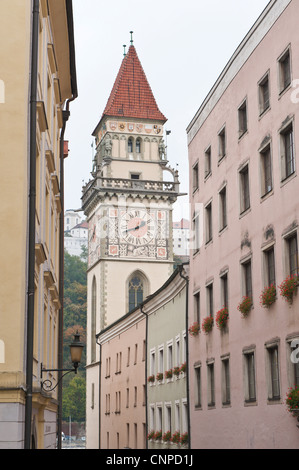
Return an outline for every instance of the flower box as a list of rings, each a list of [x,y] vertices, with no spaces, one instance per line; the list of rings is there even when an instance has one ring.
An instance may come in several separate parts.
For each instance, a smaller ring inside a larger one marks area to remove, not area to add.
[[[198,335],[200,328],[200,326],[198,322],[194,322],[189,328],[188,331],[190,335],[194,337]]]
[[[295,386],[294,388],[290,387],[288,393],[285,395],[287,396],[286,401],[286,405],[288,409],[288,411],[294,415],[298,415],[299,411],[299,386]]]
[[[166,373],[164,374],[166,379],[171,379],[173,376],[173,370],[171,369],[164,372]]]
[[[157,373],[156,377],[157,381],[162,381],[163,379],[163,373],[161,372],[159,373]]]
[[[181,438],[180,433],[179,431],[175,431],[171,438],[171,442],[175,444],[180,444],[180,440]]]
[[[212,330],[214,324],[214,320],[212,316],[207,316],[209,317],[204,318],[202,325],[202,329],[206,335],[207,334]]]
[[[149,383],[153,383],[155,381],[155,377],[156,376],[152,375],[148,377],[148,381]]]
[[[221,308],[216,314],[216,323],[217,327],[221,330],[225,328],[227,324],[229,316],[228,311],[229,310],[225,307]]]
[[[152,431],[149,432],[147,436],[147,439],[150,440],[154,438],[155,433],[156,432],[152,430]]]
[[[186,432],[182,434],[180,440],[181,444],[183,445],[187,445],[188,443],[188,433]]]
[[[180,368],[179,366],[175,366],[173,369],[173,374],[177,377],[179,376],[180,372]]]
[[[157,430],[154,434],[153,439],[157,441],[157,440],[161,440],[162,436],[162,430],[158,431]]]
[[[252,300],[250,297],[246,296],[245,295],[237,308],[241,313],[243,317],[243,318],[247,317],[252,307]]]
[[[298,285],[298,276],[294,275],[290,276],[288,276],[279,286],[280,291],[280,295],[289,303],[291,304],[293,300],[293,297],[297,289]]]
[[[168,431],[164,433],[162,437],[163,442],[170,442],[171,440],[171,433],[172,432]]]
[[[269,308],[276,300],[276,288],[274,284],[272,284],[268,287],[265,287],[262,292],[260,296],[260,303],[262,307]]]
[[[181,364],[180,368],[180,372],[185,373],[186,371],[186,362],[182,363],[184,364]]]

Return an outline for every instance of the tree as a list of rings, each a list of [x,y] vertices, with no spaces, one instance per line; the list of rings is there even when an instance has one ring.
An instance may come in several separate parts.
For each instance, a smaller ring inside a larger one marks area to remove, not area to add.
[[[62,416],[63,420],[67,420],[70,415],[73,421],[81,422],[85,421],[85,412],[86,408],[85,404],[86,390],[86,382],[84,378],[79,376],[72,377],[72,379],[66,389],[64,390],[63,397]]]

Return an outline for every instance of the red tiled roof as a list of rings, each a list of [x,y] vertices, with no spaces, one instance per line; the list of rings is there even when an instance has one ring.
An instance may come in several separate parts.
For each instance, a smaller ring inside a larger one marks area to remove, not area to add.
[[[160,112],[145,74],[136,52],[135,48],[132,44],[123,60],[105,109],[102,116],[111,116],[147,119],[156,120],[166,122],[167,118]]]

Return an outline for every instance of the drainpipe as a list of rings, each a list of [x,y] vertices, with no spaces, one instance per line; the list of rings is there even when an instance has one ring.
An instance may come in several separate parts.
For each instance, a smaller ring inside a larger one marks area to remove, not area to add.
[[[66,124],[70,115],[69,107],[71,102],[75,100],[78,96],[76,73],[74,35],[72,0],[66,0],[66,8],[68,24],[69,43],[70,55],[70,69],[71,81],[72,97],[67,100],[65,110],[63,110],[63,125],[60,137],[60,200],[61,204],[59,244],[59,293],[60,305],[58,329],[58,368],[63,370],[63,316],[64,294],[64,139]],[[58,372],[58,380],[60,380],[58,387],[58,401],[57,430],[58,437],[57,445],[58,449],[61,449],[62,437],[62,390],[63,386],[62,381],[62,372]]]
[[[99,443],[99,449],[101,449],[101,379],[102,361],[102,347],[101,343],[98,342],[98,336],[96,336],[96,342],[99,346],[100,347],[99,350],[99,380],[98,385],[99,383],[99,418],[98,416],[99,424],[99,437],[98,435]]]
[[[187,391],[186,389],[187,399],[187,413],[188,417],[187,421],[188,433],[188,439],[189,449],[191,449],[191,439],[190,428],[191,430],[190,421],[190,393],[189,382],[190,384],[189,377],[189,348],[188,325],[188,314],[189,304],[188,300],[189,292],[189,278],[185,276],[182,274],[182,270],[184,265],[189,265],[189,263],[182,263],[180,266],[179,273],[182,278],[186,281],[186,306],[185,313],[186,335],[186,364],[188,368],[187,372],[186,385]]]
[[[36,199],[36,112],[37,90],[38,50],[39,5],[39,0],[33,0],[32,20],[31,69],[30,111],[30,117],[29,168],[29,222],[28,246],[27,303],[27,333],[26,356],[26,387],[25,410],[25,424],[24,449],[30,449],[31,445],[32,396],[33,376],[33,349],[34,327],[34,296],[35,284],[34,280],[35,276],[35,221]]]
[[[148,366],[148,356],[147,352],[148,346],[148,317],[147,313],[143,311],[143,306],[141,303],[140,308],[141,313],[145,315],[146,319],[146,324],[145,345],[145,403],[146,411],[145,415],[146,429],[146,449],[148,449],[148,442],[147,438],[148,432],[148,395],[147,386]]]

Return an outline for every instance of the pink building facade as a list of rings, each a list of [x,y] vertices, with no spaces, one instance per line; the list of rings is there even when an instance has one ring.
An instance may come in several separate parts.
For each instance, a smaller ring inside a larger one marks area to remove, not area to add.
[[[97,335],[97,340],[100,350],[100,405],[95,407],[99,416],[99,436],[94,443],[94,447],[98,448],[97,441],[100,449],[122,449],[126,448],[141,449],[146,448],[147,441],[146,420],[146,386],[145,375],[146,353],[146,322],[145,315],[139,309],[125,316]]]
[[[297,0],[272,0],[238,48],[187,128],[190,176],[190,199],[196,244],[190,254],[190,269],[189,324],[198,323],[201,330],[189,342],[190,406],[191,448],[299,448],[299,431],[296,418],[288,412],[285,401],[288,389],[299,383],[299,368],[295,353],[299,343],[299,297],[296,290],[291,303],[281,296],[279,286],[289,275],[298,276],[299,198],[298,168],[299,140],[298,106],[299,52],[298,24],[299,4]],[[276,289],[276,300],[268,307],[261,305],[261,294],[264,288],[273,285]],[[217,328],[217,314],[223,307],[227,308],[229,319],[224,329]],[[213,317],[213,327],[206,335],[202,324],[206,317]],[[243,315],[238,307],[245,296],[251,308]]]

